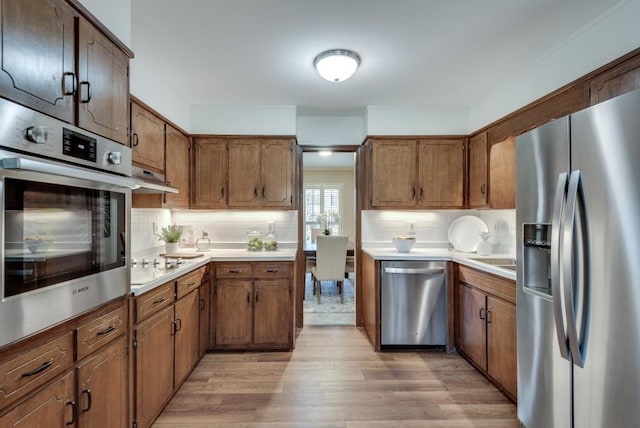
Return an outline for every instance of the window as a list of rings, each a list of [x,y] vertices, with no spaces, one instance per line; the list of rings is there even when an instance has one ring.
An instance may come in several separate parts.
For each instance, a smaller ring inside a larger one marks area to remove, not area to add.
[[[311,229],[328,229],[332,235],[340,235],[342,231],[342,184],[315,184],[305,186],[305,240],[311,240]]]

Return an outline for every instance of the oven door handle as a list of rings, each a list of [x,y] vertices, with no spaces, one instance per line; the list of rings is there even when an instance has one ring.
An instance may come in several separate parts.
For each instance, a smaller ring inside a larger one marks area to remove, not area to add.
[[[6,158],[0,159],[0,168],[7,170],[20,170],[29,171],[77,179],[133,189],[137,187],[134,181],[130,178],[96,172],[91,170],[79,169],[70,166],[47,162],[15,157],[16,158]]]

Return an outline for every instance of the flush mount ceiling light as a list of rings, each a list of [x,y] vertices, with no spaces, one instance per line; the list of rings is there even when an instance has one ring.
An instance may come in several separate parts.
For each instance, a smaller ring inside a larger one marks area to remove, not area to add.
[[[319,156],[324,157],[331,156],[332,152],[327,150],[323,150],[325,151],[320,151],[318,152]]]
[[[360,63],[360,57],[353,51],[341,49],[334,49],[320,53],[314,60],[314,65],[320,75],[325,79],[332,82],[341,82],[351,77],[355,72]]]

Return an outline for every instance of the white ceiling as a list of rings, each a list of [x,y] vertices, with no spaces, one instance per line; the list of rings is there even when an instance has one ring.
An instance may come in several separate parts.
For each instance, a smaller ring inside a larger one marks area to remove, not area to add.
[[[295,106],[332,114],[368,106],[467,106],[557,47],[621,0],[306,0],[132,0],[132,47],[137,57],[154,69],[159,78],[177,91],[186,104]],[[362,58],[361,67],[351,79],[340,83],[323,81],[313,68],[312,61],[319,52],[334,48],[345,48],[355,50]]]

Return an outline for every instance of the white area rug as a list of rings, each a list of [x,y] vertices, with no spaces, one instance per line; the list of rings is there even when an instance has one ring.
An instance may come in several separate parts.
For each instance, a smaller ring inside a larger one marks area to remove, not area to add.
[[[344,283],[344,303],[340,303],[340,296],[335,282],[331,281],[323,281],[322,286],[322,291],[319,304],[317,296],[313,295],[313,283],[311,279],[311,274],[307,274],[305,286],[306,290],[305,298],[303,308],[304,325],[355,325],[354,286],[353,279],[345,279]]]

